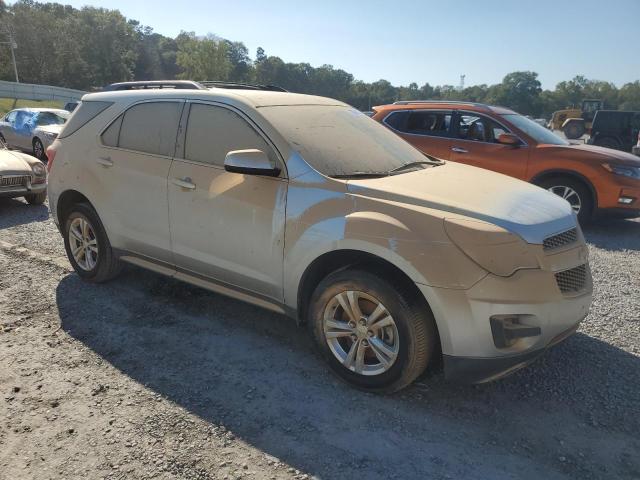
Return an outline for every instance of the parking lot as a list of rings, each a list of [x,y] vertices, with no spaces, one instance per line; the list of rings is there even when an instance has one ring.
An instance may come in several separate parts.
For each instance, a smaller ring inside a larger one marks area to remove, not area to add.
[[[0,478],[14,478],[350,478],[582,478],[640,478],[640,280],[640,221],[614,221],[587,229],[596,293],[591,312],[578,333],[528,368],[496,383],[474,386],[448,384],[436,366],[414,386],[392,397],[360,393],[336,380],[315,355],[307,332],[284,317],[132,267],[111,284],[93,285],[81,282],[66,261],[61,239],[45,207],[28,206],[20,200],[0,199],[0,445]]]

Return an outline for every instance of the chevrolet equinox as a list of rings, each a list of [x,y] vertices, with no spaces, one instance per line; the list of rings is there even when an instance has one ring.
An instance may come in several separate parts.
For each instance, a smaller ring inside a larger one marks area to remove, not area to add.
[[[219,85],[207,88],[195,82],[132,83],[85,96],[48,152],[50,209],[64,239],[69,260],[80,277],[94,283],[114,278],[125,261],[289,316],[309,326],[320,352],[336,375],[362,389],[386,392],[396,391],[414,381],[436,355],[442,355],[445,377],[470,382],[494,380],[530,363],[552,345],[569,336],[587,314],[591,302],[592,286],[585,242],[571,206],[558,196],[525,182],[479,168],[429,158],[383,126],[348,105],[332,99],[277,91],[275,87]]]

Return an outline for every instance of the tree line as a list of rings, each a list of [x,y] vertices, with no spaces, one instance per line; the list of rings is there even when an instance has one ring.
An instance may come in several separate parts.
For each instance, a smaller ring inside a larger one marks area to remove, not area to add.
[[[414,82],[407,86],[395,86],[383,79],[370,83],[355,79],[352,74],[329,65],[315,67],[307,63],[289,63],[258,48],[252,59],[245,44],[211,35],[198,36],[193,32],[181,32],[175,39],[159,34],[135,20],[126,18],[117,10],[89,7],[77,9],[67,5],[21,0],[9,6],[0,0],[0,34],[6,42],[10,33],[18,47],[15,54],[21,82],[61,86],[92,91],[114,82],[134,80],[173,79],[216,80],[277,85],[294,92],[313,94],[337,98],[362,110],[399,100],[435,99],[472,101],[504,106],[533,117],[548,116],[555,110],[580,104],[584,98],[604,99],[607,109],[640,110],[640,80],[619,87],[610,82],[588,79],[582,76],[558,83],[554,90],[543,90],[536,72],[524,71],[509,73],[500,83],[492,85],[476,85],[461,89],[451,85],[433,86],[426,82],[421,86]],[[0,79],[13,81],[14,75],[8,43],[0,46]]]

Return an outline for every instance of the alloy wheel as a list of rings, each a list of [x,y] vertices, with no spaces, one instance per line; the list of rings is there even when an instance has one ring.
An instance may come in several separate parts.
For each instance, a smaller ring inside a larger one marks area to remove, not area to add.
[[[34,153],[35,157],[41,160],[44,156],[44,148],[42,144],[39,140],[35,140],[33,145]]]
[[[85,218],[77,217],[72,220],[69,227],[69,243],[72,255],[76,263],[82,270],[89,271],[94,269],[98,260],[98,247],[96,235],[92,226]]]
[[[392,316],[379,300],[368,294],[358,291],[344,291],[334,296],[328,303],[324,311],[323,320],[323,328],[326,341],[334,356],[343,366],[356,373],[369,376],[379,375],[389,370],[394,363],[398,355],[400,342],[397,326]]]
[[[557,185],[548,188],[548,191],[557,195],[564,199],[569,203],[576,214],[580,212],[582,206],[582,202],[579,194],[572,188],[567,186],[561,185]]]

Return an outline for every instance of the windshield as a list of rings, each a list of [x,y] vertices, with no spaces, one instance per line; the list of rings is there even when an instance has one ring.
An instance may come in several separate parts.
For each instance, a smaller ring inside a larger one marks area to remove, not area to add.
[[[569,145],[569,143],[551,131],[537,123],[519,114],[503,114],[502,116],[506,120],[541,144],[564,145]]]
[[[423,164],[428,160],[423,154],[386,128],[359,111],[347,106],[304,105],[260,107],[260,111],[280,132],[313,168],[327,176],[374,175],[387,173],[411,163],[416,163],[415,168],[425,168]]]
[[[44,112],[38,112],[35,119],[36,125],[40,126],[57,125],[61,125],[65,123],[68,118],[68,114],[64,113]]]

